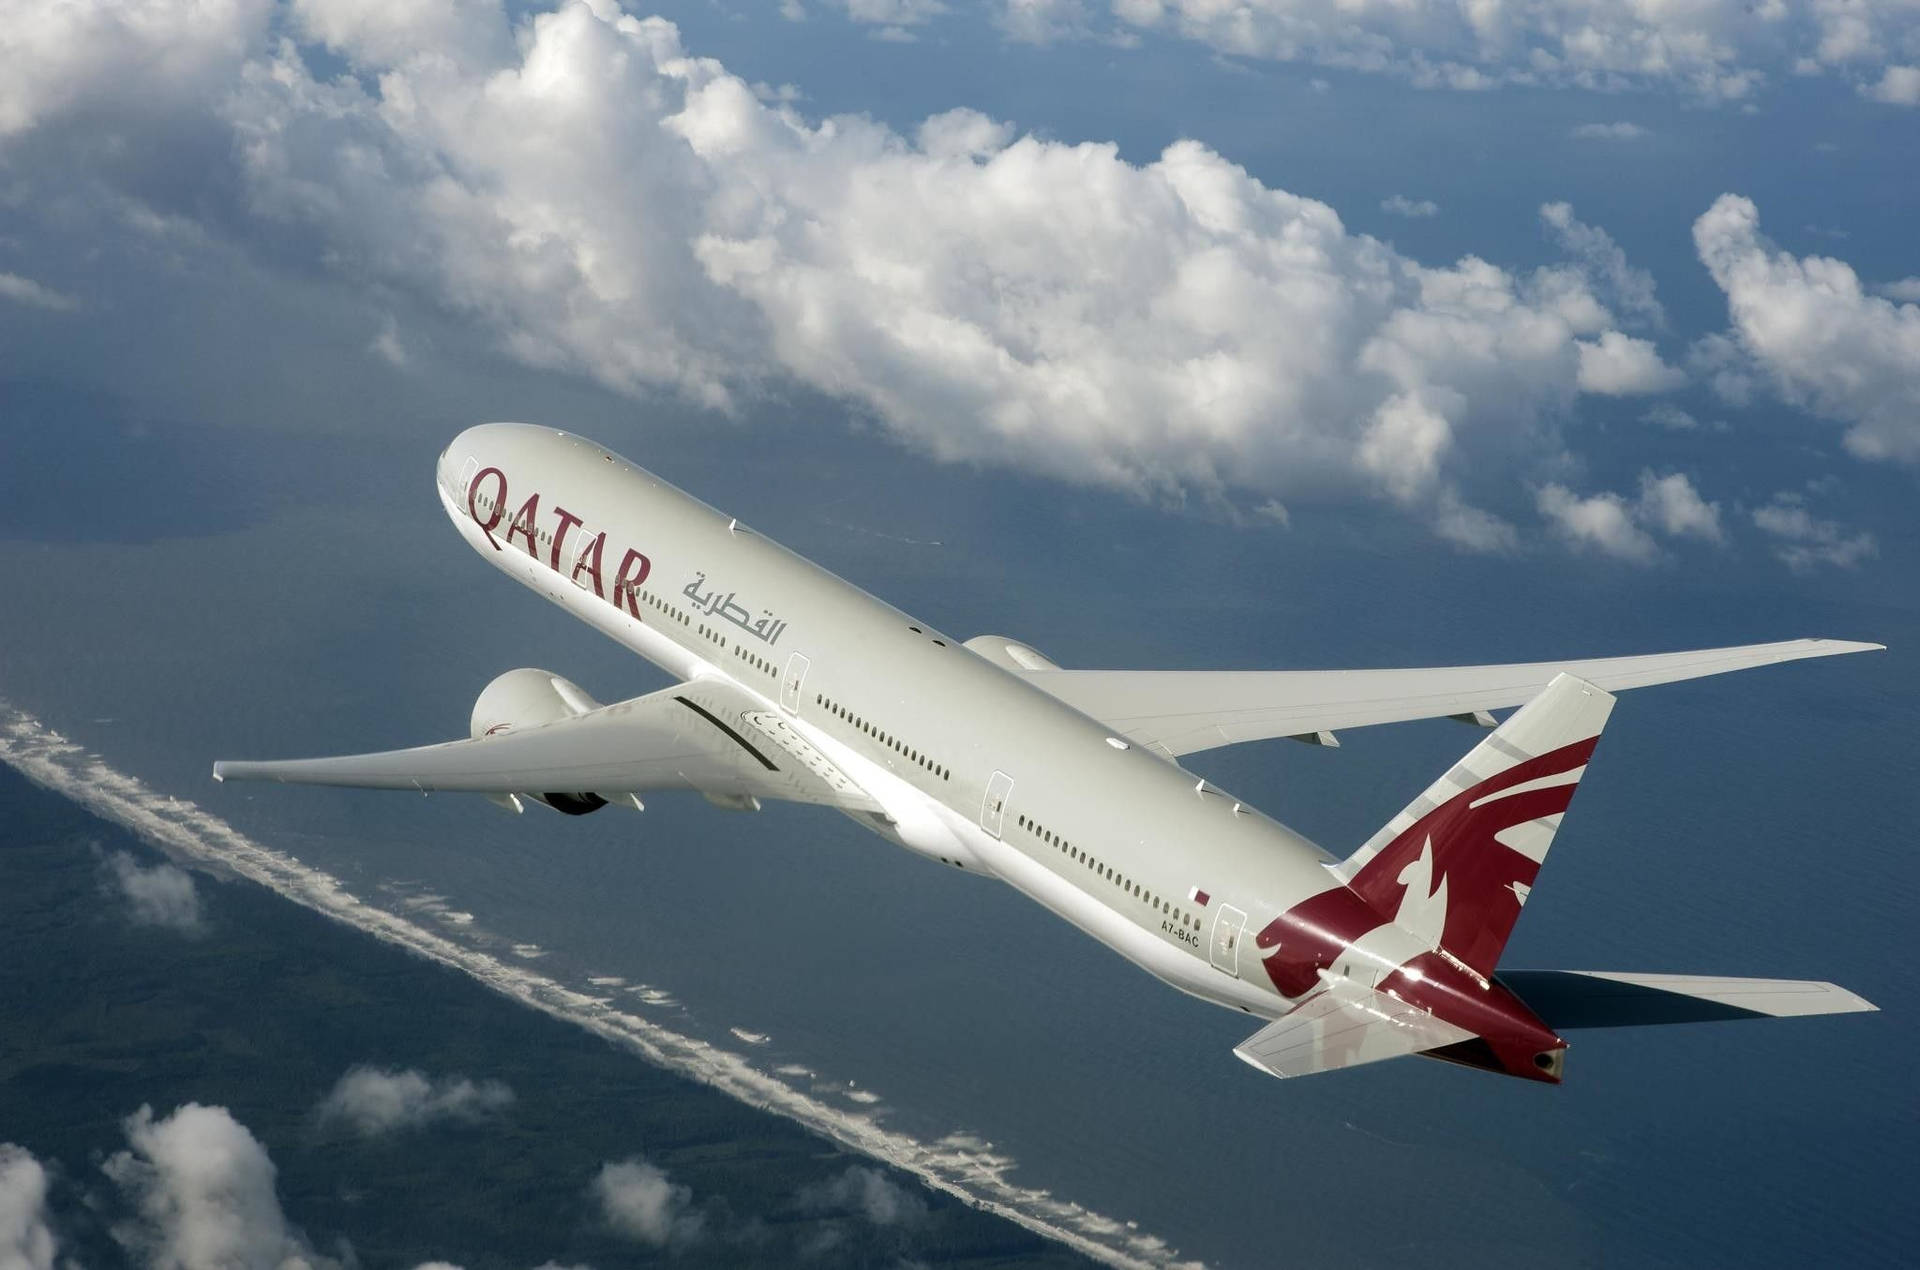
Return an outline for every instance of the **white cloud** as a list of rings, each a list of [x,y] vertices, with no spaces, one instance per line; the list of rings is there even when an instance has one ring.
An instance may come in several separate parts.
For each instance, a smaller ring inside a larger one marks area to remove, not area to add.
[[[994,10],[994,21],[1008,38],[1019,42],[1041,44],[1091,33],[1090,17],[1085,0],[1003,0]]]
[[[1671,431],[1694,431],[1700,426],[1697,418],[1685,410],[1671,403],[1661,402],[1650,407],[1641,417],[1642,421]]]
[[[1558,483],[1547,483],[1537,492],[1537,505],[1540,512],[1559,533],[1574,545],[1635,563],[1649,563],[1658,557],[1658,547],[1650,536],[1635,523],[1633,509],[1621,495],[1606,492],[1582,498]]]
[[[926,24],[947,12],[947,6],[939,0],[835,0],[853,22],[900,30]]]
[[[1849,425],[1845,440],[1848,449],[1862,458],[1920,462],[1920,307],[1867,294],[1854,270],[1840,260],[1818,256],[1797,257],[1776,247],[1760,233],[1758,208],[1749,200],[1732,194],[1722,196],[1695,222],[1693,235],[1701,259],[1727,297],[1731,329],[1711,351],[1731,380],[1763,379],[1787,402]]]
[[[1536,493],[1536,507],[1560,536],[1579,549],[1591,550],[1633,563],[1650,564],[1662,556],[1653,533],[1675,538],[1693,538],[1716,544],[1726,542],[1718,504],[1705,501],[1684,473],[1657,475],[1650,470],[1641,472],[1637,500],[1610,491],[1582,497],[1558,483],[1545,484]]]
[[[1637,140],[1650,135],[1649,130],[1638,124],[1626,121],[1605,122],[1591,122],[1578,125],[1569,131],[1572,138],[1587,140],[1622,141]]]
[[[1540,218],[1561,248],[1580,263],[1601,299],[1635,322],[1658,329],[1665,326],[1665,314],[1656,294],[1655,282],[1649,271],[1631,266],[1624,250],[1601,228],[1578,220],[1570,203],[1553,202],[1541,206]]]
[[[1796,572],[1805,572],[1823,565],[1851,568],[1878,553],[1877,541],[1870,532],[1851,533],[1839,523],[1814,517],[1805,506],[1802,496],[1791,492],[1780,492],[1767,504],[1752,511],[1752,519],[1756,526],[1776,539],[1775,555]]]
[[[1746,101],[1770,79],[1790,73],[1841,75],[1857,81],[1920,42],[1920,10],[1905,0],[1818,0],[1754,4],[1744,0],[1691,0],[1687,3],[1621,4],[1595,0],[1540,0],[1534,3],[1460,3],[1456,0],[1397,0],[1391,4],[1340,0],[1110,0],[1115,22],[1140,31],[1169,32],[1233,55],[1326,65],[1400,77],[1426,87],[1478,90],[1505,84],[1602,90],[1667,89],[1712,101]]]
[[[1709,503],[1700,496],[1687,476],[1677,472],[1658,477],[1648,470],[1640,476],[1640,497],[1637,509],[1639,518],[1671,537],[1692,537],[1715,543],[1725,542],[1718,503]]]
[[[1874,285],[1873,290],[1884,297],[1899,302],[1920,302],[1920,277],[1908,277],[1891,282]]]
[[[1387,213],[1411,219],[1430,218],[1438,215],[1441,209],[1437,203],[1427,199],[1414,200],[1400,194],[1395,194],[1381,202],[1381,209]]]
[[[671,25],[577,6],[534,17],[504,63],[458,51],[389,65],[348,23],[332,23],[361,77],[322,82],[288,49],[250,65],[229,107],[255,211],[320,239],[329,262],[472,312],[528,363],[586,372],[625,392],[666,385],[722,407],[786,376],[856,403],[908,442],[946,459],[1001,463],[1158,497],[1251,495],[1256,502],[1315,485],[1373,487],[1438,526],[1461,502],[1455,475],[1551,442],[1552,428],[1579,391],[1646,391],[1674,379],[1649,348],[1607,339],[1612,322],[1582,268],[1516,275],[1474,258],[1427,267],[1345,227],[1328,206],[1267,187],[1197,142],[1179,142],[1147,166],[1125,163],[1112,145],[1070,145],[1021,136],[970,110],[933,117],[909,139],[860,117],[810,121],[682,49]],[[1404,460],[1383,455],[1381,441],[1418,415],[1421,447]]]
[[[31,279],[10,273],[0,272],[0,297],[29,306],[57,312],[69,312],[78,308],[78,302],[73,298]]]
[[[395,1071],[359,1066],[345,1073],[315,1110],[321,1126],[339,1126],[368,1137],[447,1120],[476,1121],[504,1110],[515,1100],[511,1089],[497,1081],[476,1082],[460,1076],[431,1079],[418,1070]]]
[[[838,1210],[856,1213],[875,1226],[888,1227],[914,1224],[926,1216],[928,1208],[924,1198],[905,1189],[878,1170],[855,1164],[833,1179],[801,1189],[797,1198],[801,1206],[810,1210]]]
[[[190,935],[202,933],[204,925],[199,898],[193,876],[165,861],[145,868],[128,852],[113,852],[106,860],[109,876],[114,887],[128,905],[130,915],[135,924],[157,926]]]
[[[1595,341],[1582,341],[1579,345],[1578,386],[1584,392],[1618,396],[1645,395],[1669,391],[1687,382],[1684,373],[1666,364],[1650,341],[1615,331],[1606,331]]]
[[[1870,86],[1862,86],[1863,93],[1874,100],[1887,104],[1906,106],[1920,105],[1920,66],[1906,65],[1891,65],[1886,67],[1880,79]]]
[[[404,367],[408,362],[407,350],[400,338],[397,321],[389,314],[382,318],[380,330],[368,346],[368,350],[395,367]]]
[[[53,1270],[58,1244],[46,1212],[47,1172],[30,1152],[12,1143],[0,1142],[0,1270]]]
[[[262,1144],[224,1108],[189,1104],[158,1121],[145,1106],[123,1123],[131,1149],[114,1154],[102,1167],[137,1206],[145,1224],[116,1228],[116,1234],[142,1253],[156,1270],[338,1270],[337,1263],[314,1252],[287,1223],[275,1191],[276,1170]]]
[[[162,111],[185,97],[205,99],[207,88],[226,83],[243,58],[263,40],[273,0],[143,0],[125,5],[92,0],[47,4],[26,0],[6,0],[0,11],[0,138],[18,133],[75,108],[109,106],[133,113]]]
[[[703,1216],[691,1210],[691,1191],[686,1187],[671,1183],[663,1170],[641,1158],[634,1158],[622,1162],[604,1164],[591,1187],[607,1223],[621,1235],[655,1247],[682,1245],[699,1239],[704,1225]]]

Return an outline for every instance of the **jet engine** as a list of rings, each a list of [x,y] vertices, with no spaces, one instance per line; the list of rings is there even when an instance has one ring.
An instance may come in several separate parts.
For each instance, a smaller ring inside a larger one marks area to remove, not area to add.
[[[489,683],[476,700],[470,722],[471,737],[479,739],[521,729],[536,727],[590,712],[600,704],[566,678],[535,668],[519,668],[502,674]],[[584,815],[608,804],[606,799],[592,791],[528,791],[529,796],[567,815]]]

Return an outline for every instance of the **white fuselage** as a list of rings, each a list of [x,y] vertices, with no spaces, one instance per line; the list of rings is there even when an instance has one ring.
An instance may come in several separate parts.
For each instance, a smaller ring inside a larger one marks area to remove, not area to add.
[[[448,515],[483,558],[679,679],[724,679],[761,699],[884,808],[885,815],[847,814],[899,845],[955,867],[998,877],[1170,984],[1213,1002],[1272,1018],[1290,1006],[1264,974],[1252,938],[1273,917],[1337,883],[1327,855],[1297,834],[1031,685],[1018,674],[797,556],[593,442],[549,429],[493,423],[460,434],[438,461],[438,489]],[[1411,950],[1381,947],[1375,955],[1382,970],[1405,961]]]

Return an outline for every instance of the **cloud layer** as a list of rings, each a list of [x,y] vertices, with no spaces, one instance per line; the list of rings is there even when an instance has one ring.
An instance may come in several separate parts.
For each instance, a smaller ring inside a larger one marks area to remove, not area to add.
[[[1668,89],[1710,101],[1743,100],[1785,75],[1833,74],[1846,78],[1872,99],[1901,106],[1920,103],[1920,11],[1902,0],[1698,0],[1683,4],[1622,4],[1601,0],[1391,0],[1111,0],[1102,16],[1085,0],[1002,0],[998,24],[1013,38],[1037,42],[1074,37],[1167,33],[1234,55],[1393,75],[1427,87],[1473,91],[1513,85],[1601,89]]]

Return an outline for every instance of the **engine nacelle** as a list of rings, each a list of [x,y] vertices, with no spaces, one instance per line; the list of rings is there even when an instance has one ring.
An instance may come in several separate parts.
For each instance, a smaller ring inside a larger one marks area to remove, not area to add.
[[[490,682],[477,699],[471,716],[470,731],[473,738],[495,735],[506,731],[538,726],[583,714],[597,708],[599,704],[572,682],[544,670],[533,668],[521,668],[506,672]]]
[[[600,705],[570,680],[537,668],[518,668],[498,676],[482,691],[474,706],[470,723],[470,735],[476,739],[546,724],[588,713]],[[591,791],[515,791],[525,793],[548,806],[569,815],[583,815],[605,806],[608,800]]]

